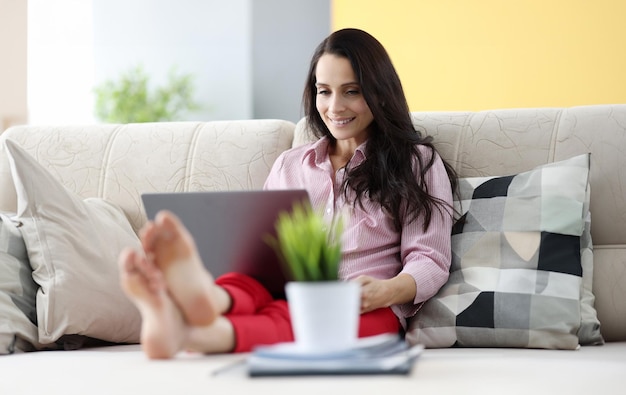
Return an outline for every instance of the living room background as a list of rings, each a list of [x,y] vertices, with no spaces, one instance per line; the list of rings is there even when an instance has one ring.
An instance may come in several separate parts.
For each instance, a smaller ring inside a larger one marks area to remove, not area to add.
[[[129,67],[147,58],[158,83],[176,56],[185,60],[176,65],[181,72],[201,72],[197,80],[208,112],[192,114],[191,118],[204,120],[271,117],[295,120],[301,116],[300,99],[303,77],[312,49],[329,31],[348,26],[363,28],[378,37],[388,49],[403,81],[411,110],[474,110],[514,107],[537,107],[626,102],[626,29],[620,18],[626,14],[626,3],[621,0],[568,0],[508,2],[497,0],[441,0],[436,2],[420,0],[395,0],[391,3],[374,0],[209,0],[201,2],[190,0],[108,0],[0,0],[0,131],[15,123],[73,123],[93,121],[92,85],[118,74],[126,62]],[[110,26],[105,23],[107,18],[124,21]],[[37,45],[32,40],[38,37],[45,39]],[[158,39],[152,43],[145,42],[150,37]]]
[[[184,120],[275,118],[297,121],[301,116],[300,107],[301,91],[312,49],[330,30],[329,1],[309,0],[155,0],[54,0],[28,0],[29,34],[29,117],[31,123],[93,122],[93,87],[141,65],[149,76],[152,87],[163,85],[170,70],[193,75],[196,97],[202,109],[183,115]]]

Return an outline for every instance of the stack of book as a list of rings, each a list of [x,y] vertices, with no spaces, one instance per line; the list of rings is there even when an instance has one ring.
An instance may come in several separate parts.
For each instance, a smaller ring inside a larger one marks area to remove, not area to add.
[[[326,351],[320,351],[304,350],[295,343],[283,343],[270,346],[257,347],[247,359],[248,374],[253,377],[264,376],[309,375],[345,375],[368,374],[409,374],[414,363],[423,350],[423,345],[409,346],[404,339],[396,335],[387,334],[358,339],[353,347],[340,350]]]

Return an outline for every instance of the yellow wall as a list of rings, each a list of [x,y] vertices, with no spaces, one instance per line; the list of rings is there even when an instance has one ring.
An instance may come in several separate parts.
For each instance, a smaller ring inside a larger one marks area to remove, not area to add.
[[[477,110],[499,108],[566,106],[609,103],[626,103],[626,0],[341,0],[333,0],[332,28],[355,27],[366,30],[379,39],[387,49],[402,80],[411,110]]]

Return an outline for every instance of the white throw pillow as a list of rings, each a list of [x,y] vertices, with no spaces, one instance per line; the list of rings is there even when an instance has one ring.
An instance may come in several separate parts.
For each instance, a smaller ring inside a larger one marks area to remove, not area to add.
[[[4,141],[17,194],[17,219],[22,223],[21,229],[33,272],[33,278],[40,287],[37,294],[37,310],[39,341],[43,343],[55,342],[64,335],[80,335],[111,342],[138,342],[141,320],[135,306],[127,299],[120,286],[117,259],[120,252],[126,246],[139,247],[139,240],[121,209],[114,204],[98,198],[83,199],[64,187],[40,164],[16,143],[10,140]]]

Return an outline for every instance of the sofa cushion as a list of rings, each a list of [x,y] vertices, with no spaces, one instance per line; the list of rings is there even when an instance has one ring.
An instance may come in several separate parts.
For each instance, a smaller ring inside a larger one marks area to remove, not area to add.
[[[25,245],[19,230],[7,215],[0,214],[0,354],[9,354],[22,351],[29,351],[37,347],[38,339],[36,309],[36,298],[37,286],[33,280]]]
[[[581,263],[581,242],[588,216],[588,189],[589,155],[585,154],[563,161],[540,166],[530,171],[510,176],[461,179],[457,207],[460,216],[454,225],[452,240],[453,256],[449,280],[435,297],[428,301],[410,322],[407,334],[408,341],[431,347],[468,346],[473,347],[515,347],[573,349],[579,346],[578,332],[581,325],[581,303],[584,293],[583,271],[589,271],[589,262]]]
[[[119,282],[117,258],[121,250],[128,245],[138,248],[140,244],[127,219],[119,207],[100,198],[82,199],[57,182],[55,178],[32,157],[13,141],[5,140],[5,145],[17,194],[17,218],[22,224],[20,228],[27,249],[34,280],[40,286],[37,295],[37,314],[40,343],[53,343],[65,335],[81,335],[112,342],[137,342],[139,338],[140,318],[138,311],[122,292]]]

